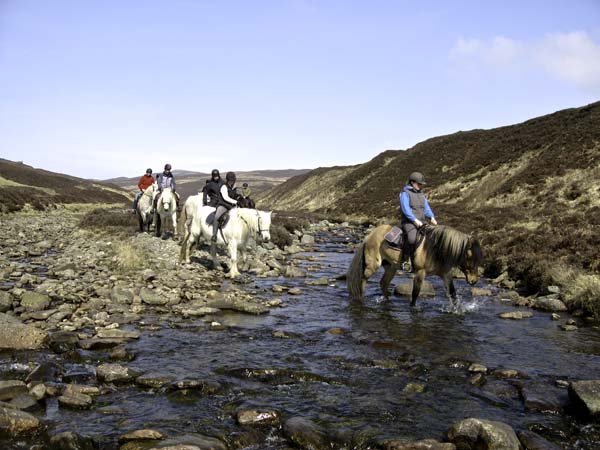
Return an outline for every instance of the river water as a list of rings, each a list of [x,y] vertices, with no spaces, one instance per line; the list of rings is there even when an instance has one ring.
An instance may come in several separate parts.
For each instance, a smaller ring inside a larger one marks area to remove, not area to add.
[[[430,438],[442,439],[450,426],[463,418],[474,417],[503,421],[517,430],[531,429],[566,449],[600,449],[600,428],[559,411],[566,402],[566,389],[557,386],[557,380],[595,379],[600,367],[600,332],[597,327],[585,326],[571,333],[560,330],[559,323],[551,320],[549,313],[535,312],[533,318],[517,321],[499,319],[497,314],[514,309],[495,288],[482,281],[477,286],[491,289],[493,295],[473,298],[470,287],[462,280],[456,282],[464,313],[446,313],[447,302],[439,279],[429,278],[439,295],[419,299],[417,308],[411,309],[406,298],[395,297],[386,303],[379,297],[378,274],[368,285],[366,299],[361,304],[349,301],[344,282],[334,279],[348,267],[352,254],[347,245],[352,234],[318,234],[315,251],[296,255],[297,264],[309,272],[308,279],[254,279],[244,287],[260,296],[281,298],[284,306],[260,317],[232,313],[197,321],[176,316],[149,316],[135,326],[143,332],[140,339],[127,345],[136,358],[126,365],[142,373],[157,373],[173,378],[200,379],[220,386],[216,393],[152,390],[131,384],[112,388],[95,399],[95,408],[88,411],[68,410],[51,400],[37,413],[54,432],[73,431],[95,438],[101,448],[117,448],[117,436],[138,428],[155,428],[172,437],[191,432],[218,437],[227,442],[245,442],[252,449],[283,449],[289,446],[279,427],[265,428],[249,433],[235,421],[234,412],[242,407],[280,410],[283,417],[304,416],[324,427],[336,447],[369,448],[367,443],[389,438],[421,439]],[[108,360],[108,352],[86,352],[80,361],[64,360],[64,356],[49,353],[21,354],[3,362],[2,371],[16,370],[29,360],[54,360],[65,366],[73,380],[82,383],[95,381],[93,367]],[[485,364],[489,372],[501,369],[515,369],[519,376],[507,379],[488,372],[484,386],[472,385],[468,368],[471,363]],[[301,295],[272,292],[272,285],[301,288]],[[214,319],[226,326],[224,330],[211,330],[208,323]],[[407,274],[399,274],[392,284],[410,281]],[[306,284],[327,277],[327,285]],[[28,443],[12,443],[10,448],[27,448]]]

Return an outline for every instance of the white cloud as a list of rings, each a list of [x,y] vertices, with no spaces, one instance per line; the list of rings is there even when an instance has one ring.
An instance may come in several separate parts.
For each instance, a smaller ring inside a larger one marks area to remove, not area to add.
[[[538,41],[530,42],[521,42],[502,36],[498,36],[487,42],[476,39],[459,38],[449,52],[449,59],[455,72],[471,72],[492,69],[496,71],[517,71],[527,68],[541,72],[595,93],[600,93],[600,43],[595,42],[586,31],[575,31],[573,32],[548,34]]]

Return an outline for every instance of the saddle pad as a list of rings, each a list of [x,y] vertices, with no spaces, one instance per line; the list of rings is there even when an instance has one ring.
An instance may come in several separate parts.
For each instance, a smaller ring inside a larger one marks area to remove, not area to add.
[[[394,226],[384,237],[385,241],[392,245],[396,247],[401,247],[402,245],[402,231],[400,227]]]
[[[229,212],[225,212],[221,217],[221,227],[219,228],[224,228],[227,224],[230,218],[230,216]],[[207,216],[206,220],[206,224],[208,225],[212,225],[215,217],[216,211],[213,211]]]

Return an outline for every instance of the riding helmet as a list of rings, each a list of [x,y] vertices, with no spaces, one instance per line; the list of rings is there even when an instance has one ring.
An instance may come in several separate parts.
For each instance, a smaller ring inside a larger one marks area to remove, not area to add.
[[[215,177],[216,176],[220,178],[220,175],[219,170],[215,169],[213,169],[211,173],[211,177]]]
[[[249,187],[248,186],[248,183],[243,183],[242,187],[245,188]]]
[[[414,182],[425,185],[426,184],[425,179],[423,174],[419,172],[414,172],[410,174],[409,178],[409,182]]]
[[[150,168],[149,167],[146,171],[146,174],[152,174],[153,172],[154,171]]]
[[[171,166],[170,164],[166,164],[164,168],[164,170],[171,170]]]
[[[226,175],[226,180],[229,181],[235,182],[236,180],[236,176],[234,172],[228,172]]]

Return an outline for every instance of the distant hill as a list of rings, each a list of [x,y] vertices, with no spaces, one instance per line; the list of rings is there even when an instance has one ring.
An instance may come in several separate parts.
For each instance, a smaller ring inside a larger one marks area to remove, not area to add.
[[[254,197],[258,196],[263,192],[280,184],[292,177],[306,173],[311,169],[289,169],[285,170],[267,170],[245,171],[235,171],[237,179],[236,186],[241,186],[244,181],[248,183]],[[206,173],[181,170],[174,170],[173,172],[177,185],[177,191],[181,194],[183,199],[187,198],[188,196],[197,194],[205,184],[206,180],[210,178],[210,174]],[[105,180],[103,182],[112,183],[126,190],[134,192],[138,190],[137,185],[140,177],[133,177],[131,178],[122,177]],[[224,179],[226,171],[220,174]]]
[[[0,211],[8,212],[22,209],[24,205],[28,204],[37,209],[42,209],[52,204],[65,203],[124,203],[130,201],[130,196],[116,185],[108,183],[91,181],[67,175],[34,168],[23,163],[0,159]]]
[[[410,173],[417,170],[424,173],[428,182],[426,193],[439,221],[482,236],[491,263],[499,273],[506,265],[520,273],[524,283],[536,288],[548,281],[539,266],[551,261],[598,273],[600,269],[600,128],[600,101],[583,107],[564,110],[515,125],[486,130],[463,131],[426,140],[405,151],[395,150],[385,151],[366,163],[354,166],[320,168],[293,178],[263,194],[260,205],[278,210],[301,210],[325,213],[332,216],[361,218],[369,220],[396,217],[398,196]]]

